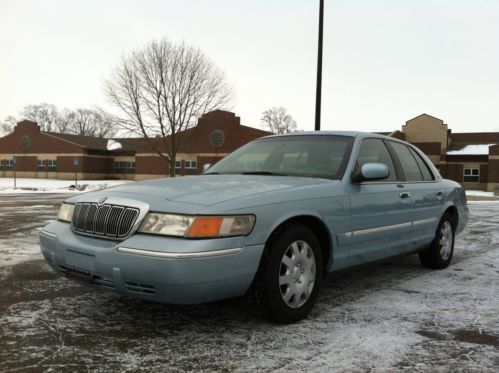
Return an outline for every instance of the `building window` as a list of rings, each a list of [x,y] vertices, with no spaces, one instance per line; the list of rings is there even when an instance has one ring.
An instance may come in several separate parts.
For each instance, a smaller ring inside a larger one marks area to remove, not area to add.
[[[126,172],[126,163],[128,162],[122,161],[114,161],[114,173],[117,174],[125,174]]]
[[[45,171],[46,169],[46,168],[44,160],[37,160],[37,170],[40,171]]]
[[[57,160],[47,160],[48,171],[51,172],[56,172],[57,170]]]
[[[210,136],[210,140],[211,144],[215,147],[221,147],[224,143],[225,139],[225,135],[224,132],[218,129],[212,132]]]
[[[185,160],[184,162],[185,174],[188,175],[192,175],[196,174],[197,168],[197,161],[195,160]]]
[[[184,168],[195,169],[197,168],[197,161],[194,160],[190,161],[192,160],[187,160],[185,161],[184,162]]]
[[[135,162],[126,162],[126,173],[129,174],[135,174],[135,168],[136,170]]]
[[[117,174],[135,174],[136,170],[136,163],[132,161],[114,161],[114,173]]]
[[[8,170],[12,170],[14,167],[14,163],[12,159],[5,159],[4,161],[3,159],[4,166],[5,164],[5,169]]]
[[[463,175],[463,182],[468,182],[479,183],[480,181],[480,172],[479,168],[464,168]]]

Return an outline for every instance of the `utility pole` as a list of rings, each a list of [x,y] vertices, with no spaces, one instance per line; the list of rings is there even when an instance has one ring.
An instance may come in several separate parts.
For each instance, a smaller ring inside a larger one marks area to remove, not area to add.
[[[320,0],[319,15],[319,23],[318,46],[317,74],[316,97],[315,120],[315,130],[320,132],[321,122],[321,99],[322,77],[322,69],[323,35],[323,29],[324,7],[324,0]]]
[[[14,156],[12,158],[13,167],[14,183],[14,187],[15,191],[17,189],[16,180],[16,170],[17,158],[18,157]]]
[[[74,168],[75,182],[75,190],[78,190],[78,174],[79,158],[74,158],[73,161]]]

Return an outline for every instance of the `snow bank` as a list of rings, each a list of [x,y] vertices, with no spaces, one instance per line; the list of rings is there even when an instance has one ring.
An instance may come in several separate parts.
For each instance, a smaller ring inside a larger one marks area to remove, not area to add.
[[[0,194],[27,193],[78,193],[99,190],[122,184],[133,182],[128,180],[78,180],[78,189],[73,188],[75,184],[74,180],[45,179],[25,178],[17,178],[16,185],[18,189],[14,189],[14,178],[0,178]]]
[[[466,195],[469,196],[489,197],[494,197],[494,193],[492,192],[488,192],[477,190],[466,190]]]

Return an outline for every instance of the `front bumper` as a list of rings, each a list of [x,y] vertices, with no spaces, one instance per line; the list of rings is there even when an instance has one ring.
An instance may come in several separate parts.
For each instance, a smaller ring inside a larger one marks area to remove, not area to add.
[[[61,222],[54,222],[45,227],[40,234],[40,242],[42,254],[55,271],[68,277],[86,282],[93,287],[112,291],[147,300],[173,304],[197,304],[246,294],[257,271],[264,245],[244,246],[244,237],[193,240],[141,234],[137,234],[124,241],[118,242],[74,234],[69,224]]]

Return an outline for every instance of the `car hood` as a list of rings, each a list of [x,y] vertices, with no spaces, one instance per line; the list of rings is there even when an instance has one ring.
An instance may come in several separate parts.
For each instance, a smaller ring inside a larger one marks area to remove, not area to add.
[[[99,192],[99,194],[105,195],[128,194],[141,195],[160,198],[175,202],[188,203],[205,206],[209,206],[235,199],[265,193],[326,183],[330,184],[331,180],[325,179],[302,177],[272,176],[240,175],[202,175],[198,176],[192,176],[158,179],[129,184],[112,188]]]

